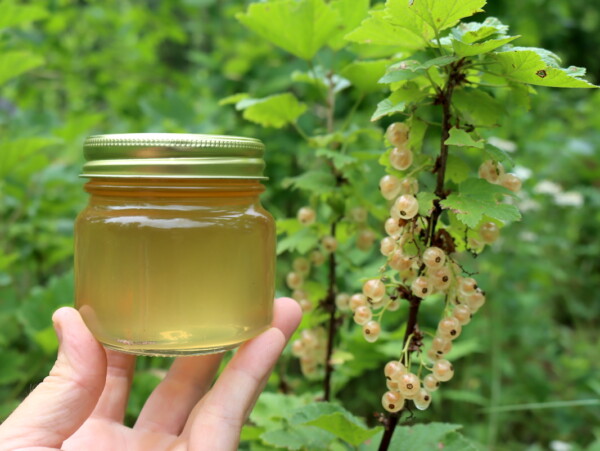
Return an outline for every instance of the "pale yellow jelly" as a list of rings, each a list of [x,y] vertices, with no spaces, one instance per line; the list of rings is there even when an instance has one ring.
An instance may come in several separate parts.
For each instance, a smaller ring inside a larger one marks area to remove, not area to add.
[[[212,353],[232,348],[266,330],[271,323],[274,292],[275,237],[274,222],[270,214],[261,206],[258,196],[264,188],[257,180],[94,178],[84,186],[91,195],[87,208],[78,215],[75,228],[76,246],[75,266],[76,276],[76,305],[94,336],[107,347],[130,353],[152,355],[188,355]]]

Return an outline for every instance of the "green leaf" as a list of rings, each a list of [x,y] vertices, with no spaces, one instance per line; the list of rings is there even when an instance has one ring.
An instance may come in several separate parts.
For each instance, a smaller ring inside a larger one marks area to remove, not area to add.
[[[487,143],[491,145],[486,145],[484,150],[490,157],[492,159],[499,162],[513,166],[514,162],[511,156],[505,151],[497,147],[492,144]]]
[[[18,26],[42,19],[48,16],[48,12],[41,6],[31,4],[29,5],[7,0],[0,1],[0,30],[5,28]]]
[[[462,114],[464,118],[471,124],[477,126],[494,126],[498,125],[505,112],[504,108],[496,99],[486,92],[479,89],[462,89],[455,92],[452,100],[454,105]]]
[[[467,44],[457,40],[452,40],[452,45],[455,53],[462,57],[468,57],[488,53],[509,43],[520,37],[520,35],[507,37],[504,38],[484,41],[479,43]]]
[[[306,104],[299,102],[293,94],[288,93],[274,95],[260,99],[243,99],[236,104],[236,109],[244,111],[243,117],[248,120],[259,124],[265,127],[269,127],[280,128],[288,124],[295,122],[297,118],[305,112],[307,108]]]
[[[501,186],[492,184],[484,180],[471,178],[460,184],[458,192],[449,195],[447,199],[443,200],[440,204],[445,208],[450,209],[454,211],[458,220],[470,228],[475,228],[479,223],[484,215],[504,222],[515,221],[521,218],[518,208],[513,205],[498,202],[497,198],[502,195],[513,195],[515,194]]]
[[[340,19],[338,13],[329,5],[322,0],[278,0],[265,3],[252,3],[246,12],[237,14],[236,18],[250,29],[273,44],[300,58],[309,60],[339,31]]]
[[[378,103],[377,109],[371,117],[371,121],[375,121],[385,116],[389,116],[393,114],[405,111],[410,104],[417,102],[426,96],[427,92],[423,90],[416,83],[410,82],[404,85],[394,92],[386,99]]]
[[[415,153],[421,152],[422,147],[428,125],[427,123],[421,120],[414,115],[413,115],[406,121],[409,126],[410,131],[408,139],[408,147]]]
[[[396,63],[389,67],[386,73],[379,81],[381,83],[390,83],[412,79],[425,74],[426,70],[432,67],[442,67],[458,60],[460,58],[450,55],[431,59],[422,63],[415,60],[407,60]]]
[[[261,440],[265,443],[272,446],[289,450],[297,450],[308,449],[310,450],[325,449],[336,436],[322,429],[313,426],[305,425],[298,425],[293,427],[286,427],[267,431],[260,436]]]
[[[508,26],[503,24],[496,17],[488,17],[482,22],[463,22],[458,24],[455,28],[451,30],[451,34],[454,39],[458,40],[465,44],[471,44],[496,35],[504,37],[509,28]]]
[[[291,77],[293,81],[297,82],[306,83],[317,87],[320,89],[328,89],[331,82],[332,83],[334,92],[337,93],[345,89],[351,85],[350,81],[336,74],[330,75],[328,70],[322,66],[316,66],[314,69],[308,72],[294,71]]]
[[[328,149],[318,149],[316,152],[316,156],[323,157],[329,159],[337,169],[341,170],[350,165],[357,163],[358,159],[352,156],[334,150]]]
[[[364,423],[345,409],[337,405],[325,402],[312,404],[301,408],[293,412],[290,422],[293,424],[306,424],[316,426],[331,433],[352,445],[357,446],[377,433],[382,428],[367,428]]]
[[[383,87],[377,82],[384,74],[389,63],[389,61],[384,59],[385,60],[363,61],[358,61],[351,63],[342,69],[341,75],[347,79],[358,89],[366,93],[380,91]]]
[[[463,436],[464,435],[454,432],[447,435],[444,440],[444,451],[482,451],[483,449],[470,440]]]
[[[328,42],[328,45],[335,50],[339,50],[347,44],[345,37],[346,34],[356,28],[367,15],[368,13],[370,0],[332,0],[329,4],[333,10],[337,12],[340,20],[335,32]]]
[[[315,171],[306,172],[298,176],[284,179],[282,183],[283,188],[288,188],[299,189],[309,191],[315,194],[324,194],[332,191],[335,186],[335,177],[330,172],[322,171]]]
[[[430,192],[425,191],[421,191],[416,195],[419,205],[419,215],[424,216],[429,216],[433,209],[433,201],[438,198],[436,195]]]
[[[423,37],[419,25],[414,23],[418,18],[406,16],[406,21],[390,20],[387,15],[387,11],[376,10],[370,12],[370,16],[362,22],[360,26],[346,36],[347,40],[359,43],[386,46],[393,46],[400,50],[408,50],[413,51],[425,48],[428,44],[429,39],[434,36]]]
[[[458,155],[450,154],[447,161],[446,168],[446,175],[448,179],[458,184],[466,180],[469,176],[471,169],[469,165],[461,158]]]
[[[452,127],[450,131],[450,136],[445,142],[446,145],[450,145],[462,147],[472,147],[480,149],[483,149],[484,145],[484,140],[475,141],[468,132],[462,129]]]
[[[411,7],[414,9],[414,13],[419,17],[434,30],[438,33],[444,29],[452,27],[461,19],[483,11],[482,7],[486,4],[486,0],[414,0]],[[397,4],[403,2],[400,0],[396,0]]]
[[[251,422],[261,427],[270,428],[289,417],[289,412],[307,404],[311,400],[298,396],[291,396],[278,393],[267,392],[265,391],[260,396],[250,416]]]
[[[496,63],[489,66],[489,70],[498,74],[512,81],[542,86],[552,87],[573,88],[595,88],[598,87],[578,77],[582,70],[575,67],[564,69],[553,67],[555,61],[547,54],[544,58],[537,50],[532,50],[519,48],[497,53],[490,54],[491,60]]]
[[[303,254],[316,247],[319,242],[319,237],[316,231],[312,228],[307,227],[278,241],[277,246],[277,256],[287,251],[292,252],[296,251]]]
[[[239,93],[226,97],[219,100],[219,106],[223,106],[231,104],[236,104],[243,100],[250,98],[250,95],[246,93]]]
[[[441,423],[430,423],[428,424],[419,424],[412,426],[406,426],[398,427],[392,438],[390,449],[405,450],[432,450],[445,449],[443,441],[447,435],[460,429],[462,426],[453,424]]]
[[[42,65],[44,63],[44,59],[40,56],[28,51],[22,51],[6,51],[0,52],[0,85],[4,84],[7,81],[24,73]]]

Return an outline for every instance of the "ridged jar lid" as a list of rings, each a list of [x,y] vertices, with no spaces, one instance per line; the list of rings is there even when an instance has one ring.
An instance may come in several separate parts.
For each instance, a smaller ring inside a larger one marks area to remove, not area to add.
[[[100,177],[161,178],[209,178],[264,179],[264,144],[259,140],[251,138],[231,136],[192,134],[151,133],[136,133],[134,134],[119,134],[97,135],[88,137],[84,144],[84,156],[86,160],[81,176],[93,178]]]

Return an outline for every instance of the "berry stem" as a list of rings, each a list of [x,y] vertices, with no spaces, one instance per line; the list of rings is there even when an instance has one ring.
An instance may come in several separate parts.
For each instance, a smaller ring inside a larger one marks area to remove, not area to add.
[[[328,326],[327,350],[325,360],[324,395],[324,401],[330,401],[331,397],[331,379],[334,369],[331,362],[331,358],[333,351],[333,345],[337,330],[336,307],[335,301],[336,295],[336,257],[335,252],[331,252],[329,259],[329,276],[327,296],[325,300],[325,306],[330,314]],[[330,235],[335,238],[336,232],[337,220],[331,224]]]

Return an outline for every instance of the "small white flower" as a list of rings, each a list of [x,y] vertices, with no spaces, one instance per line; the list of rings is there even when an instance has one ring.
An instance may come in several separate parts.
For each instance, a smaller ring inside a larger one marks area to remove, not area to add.
[[[567,206],[580,207],[583,205],[584,201],[583,195],[581,193],[574,191],[569,191],[567,192],[559,193],[554,196],[554,200],[556,204],[560,206]]]
[[[512,171],[517,177],[524,181],[530,178],[532,174],[532,170],[528,168],[521,166],[515,166]]]
[[[550,442],[550,449],[553,451],[570,451],[573,449],[572,445],[566,442],[561,441],[557,440],[554,440]]]
[[[538,182],[533,189],[534,192],[540,194],[546,194],[555,195],[560,193],[563,191],[561,186],[558,184],[549,180],[543,180]]]

